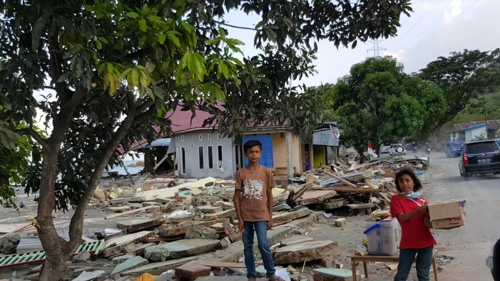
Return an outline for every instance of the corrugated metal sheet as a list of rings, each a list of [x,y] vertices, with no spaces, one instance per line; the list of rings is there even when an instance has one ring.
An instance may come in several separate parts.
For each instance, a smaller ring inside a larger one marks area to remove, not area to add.
[[[11,255],[0,257],[0,269],[24,265],[31,264],[43,263],[45,260],[45,255],[46,257],[45,251],[38,251],[36,252],[32,252],[28,253]],[[79,246],[74,255],[83,252],[89,252],[92,254],[98,255],[100,251],[105,247],[106,241],[104,240],[100,240],[102,241],[87,243]]]

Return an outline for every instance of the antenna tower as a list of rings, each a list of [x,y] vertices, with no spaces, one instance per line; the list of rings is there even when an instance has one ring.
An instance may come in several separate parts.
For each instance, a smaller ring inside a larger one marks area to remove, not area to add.
[[[369,52],[373,52],[373,57],[380,57],[380,53],[381,49],[383,51],[388,50],[385,48],[381,48],[379,45],[380,42],[383,42],[377,39],[373,39],[375,40],[370,41],[373,45],[374,46],[366,51]]]

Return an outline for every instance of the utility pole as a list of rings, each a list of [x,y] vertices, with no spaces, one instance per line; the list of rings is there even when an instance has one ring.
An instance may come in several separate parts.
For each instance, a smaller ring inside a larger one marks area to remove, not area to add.
[[[380,42],[383,42],[376,39],[373,40],[368,42],[370,42],[373,43],[373,47],[367,50],[367,52],[373,52],[373,57],[380,57],[380,50],[384,50],[382,51],[388,50],[385,48],[381,48],[379,45]]]

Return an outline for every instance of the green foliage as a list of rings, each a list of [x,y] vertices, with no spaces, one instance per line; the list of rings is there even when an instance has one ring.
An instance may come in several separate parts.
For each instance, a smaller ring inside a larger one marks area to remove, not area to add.
[[[403,66],[390,56],[384,58],[370,58],[360,63],[353,65],[349,74],[338,81],[334,88],[334,108],[339,117],[343,128],[342,140],[347,146],[352,146],[359,152],[363,153],[366,149],[368,141],[372,143],[375,149],[379,149],[379,145],[383,143],[391,143],[405,136],[413,135],[419,132],[424,124],[423,116],[424,108],[420,103],[415,92],[407,88],[415,81],[407,81],[411,79],[403,71]]]
[[[423,132],[429,137],[434,137],[431,130],[437,126],[445,116],[447,109],[447,104],[442,90],[435,84],[431,82],[423,80],[417,75],[414,74],[403,81],[405,88],[409,95],[417,99],[423,108],[424,115],[422,117],[424,122],[422,128]],[[418,133],[413,134],[417,135]]]
[[[500,79],[500,49],[490,51],[468,50],[466,49],[462,52],[452,52],[449,57],[440,57],[436,60],[428,64],[425,68],[420,71],[420,76],[424,79],[433,82],[442,89],[447,106],[443,116],[434,126],[429,128],[429,130],[439,130],[445,123],[454,119],[458,113],[465,109],[471,100],[493,92],[498,90]]]
[[[5,110],[3,119],[10,136],[14,133],[32,137],[41,147],[41,151],[34,150],[30,176],[26,181],[26,192],[41,191],[37,217],[44,230],[39,236],[47,253],[47,265],[40,277],[40,281],[59,280],[61,255],[70,256],[80,239],[84,213],[107,164],[118,164],[121,150],[126,152],[135,141],[144,138],[150,141],[161,135],[169,135],[171,123],[164,114],[181,103],[192,110],[196,106],[211,112],[214,116],[206,125],[216,120],[225,135],[240,135],[250,122],[255,125],[270,122],[277,125],[290,124],[297,134],[308,134],[322,115],[313,110],[323,98],[300,87],[290,87],[288,81],[314,73],[313,61],[316,48],[308,45],[315,40],[328,39],[335,44],[355,47],[357,40],[395,36],[401,14],[410,12],[409,0],[392,1],[390,8],[384,0],[358,1],[357,5],[346,1],[250,1],[230,0],[226,1],[96,0],[92,2],[75,0],[0,1],[1,20],[0,51],[4,60],[0,67],[0,104]],[[223,18],[228,11],[239,10],[260,15],[262,20],[256,28],[255,45],[262,50],[262,54],[240,61],[234,57],[242,43],[229,37]],[[70,226],[70,242],[53,241],[56,235],[51,215],[55,202],[66,211],[71,205],[77,207]],[[52,127],[52,133],[45,139],[33,126],[37,109],[46,114],[45,124]],[[36,98],[35,92],[45,90],[43,99]],[[27,124],[27,128],[17,128],[12,124]],[[14,140],[8,140],[8,145],[15,146]],[[217,106],[223,100],[225,109]]]

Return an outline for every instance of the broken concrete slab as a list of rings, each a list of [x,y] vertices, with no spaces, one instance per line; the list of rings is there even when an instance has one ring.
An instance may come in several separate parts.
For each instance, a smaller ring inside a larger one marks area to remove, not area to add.
[[[173,227],[169,226],[165,227],[162,226],[159,230],[159,231],[158,235],[163,238],[167,238],[169,237],[181,235],[186,233],[191,226],[191,224],[186,225]],[[225,219],[221,219],[206,221],[193,223],[208,227],[214,224],[220,223],[224,223],[229,222],[229,218],[223,218]]]
[[[301,208],[294,211],[288,212],[284,212],[274,215],[273,213],[273,224],[277,225],[278,224],[285,222],[289,222],[308,216],[311,212],[311,210],[305,207],[301,207]]]
[[[197,259],[200,257],[198,256],[191,256],[193,257],[188,257],[179,259],[169,260],[168,261],[152,263],[139,267],[122,272],[122,275],[147,273],[146,272],[153,274],[160,274],[168,270],[173,269],[178,266]]]
[[[144,257],[151,261],[164,261],[170,259],[174,259],[183,257],[196,255],[213,251],[219,247],[220,242],[219,240],[201,239],[186,239],[164,244],[160,244],[156,246],[150,247],[145,249]]]
[[[195,280],[198,281],[246,281],[248,280],[246,276],[209,276],[205,277],[201,277]],[[266,278],[257,278],[256,281],[268,281],[268,279]]]
[[[125,229],[127,234],[128,233],[132,233],[157,226],[163,223],[163,219],[142,218],[140,219],[131,220],[119,222],[117,223],[117,227],[120,229]]]
[[[281,240],[280,244],[283,246],[288,246],[290,245],[302,243],[314,240],[314,238],[306,236],[302,236],[297,235]]]
[[[131,207],[129,206],[117,206],[115,207],[108,207],[107,210],[113,212],[119,213],[126,212],[131,210]]]
[[[352,272],[351,270],[332,268],[318,268],[313,270],[314,273],[313,278],[314,281],[349,281],[353,280]],[[357,280],[361,280],[361,278],[360,274],[356,273],[357,277]]]
[[[147,264],[149,263],[149,261],[141,257],[137,256],[128,259],[122,263],[116,266],[110,275],[113,277],[127,270],[133,269]]]
[[[316,241],[311,241],[305,242],[298,244],[294,244],[280,248],[276,249],[273,253],[274,262],[278,265],[287,264],[299,263],[305,261],[318,260],[328,255],[327,254],[338,246],[338,243],[331,240]]]
[[[124,262],[129,259],[134,257],[134,255],[126,254],[128,255],[124,255],[116,257],[111,259],[112,264],[119,264]]]
[[[313,190],[311,191],[307,191],[300,197],[296,200],[296,203],[300,205],[305,205],[317,203],[320,203],[325,200],[329,198],[331,198],[337,195],[337,192],[333,190],[323,190],[325,191],[319,190]]]
[[[202,225],[196,224],[192,224],[188,230],[185,235],[185,239],[194,239],[198,238],[203,239],[217,239],[218,235],[216,230],[209,227],[206,227]]]
[[[109,202],[111,205],[125,205],[129,203],[129,202],[128,198],[114,198],[116,199],[110,199]]]
[[[200,212],[207,214],[212,214],[220,212],[224,211],[223,210],[222,206],[213,206],[205,205],[207,206],[202,206],[196,207],[195,211]]]
[[[77,278],[73,279],[73,281],[87,281],[94,280],[106,274],[107,273],[103,270],[98,270],[91,272],[85,271],[80,274]]]

